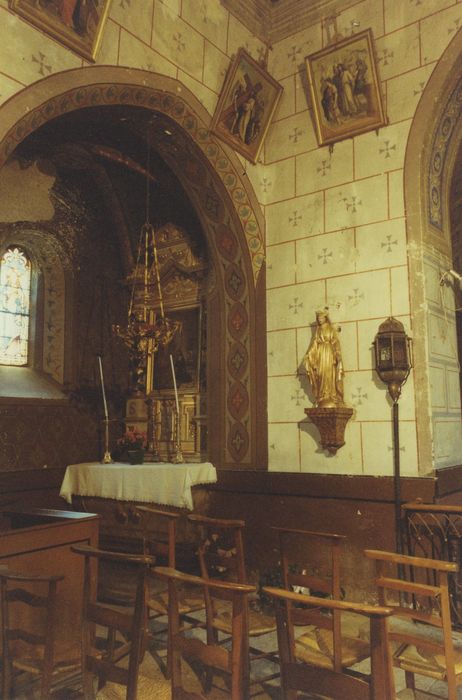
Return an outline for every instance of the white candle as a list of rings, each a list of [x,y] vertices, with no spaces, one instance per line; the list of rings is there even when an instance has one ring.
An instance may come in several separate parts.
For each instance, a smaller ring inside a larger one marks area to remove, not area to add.
[[[102,393],[103,402],[104,406],[104,410],[105,420],[108,421],[108,412],[105,392],[104,381],[103,375],[102,360],[100,355],[98,355],[99,365],[101,383]]]
[[[179,404],[177,388],[176,379],[173,360],[172,354],[170,354],[170,360],[172,373],[173,381],[175,396],[176,408],[178,417],[180,413],[179,408]]]

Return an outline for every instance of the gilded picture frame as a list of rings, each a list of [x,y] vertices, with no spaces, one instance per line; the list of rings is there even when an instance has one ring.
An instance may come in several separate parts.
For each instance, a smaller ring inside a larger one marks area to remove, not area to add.
[[[384,126],[387,122],[384,110],[373,45],[372,31],[368,29],[310,55],[305,58],[317,137],[319,145],[331,144]]]
[[[256,164],[267,132],[283,89],[281,85],[241,47],[229,68],[211,124],[211,131],[222,140],[251,162]]]
[[[68,48],[89,61],[94,62],[98,51],[111,0],[9,0],[9,8],[35,27],[41,30]]]

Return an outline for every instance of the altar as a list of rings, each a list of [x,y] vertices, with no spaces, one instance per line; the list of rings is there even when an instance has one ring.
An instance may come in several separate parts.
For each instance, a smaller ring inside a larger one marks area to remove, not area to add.
[[[210,462],[177,464],[169,463],[147,463],[135,466],[122,463],[103,464],[96,462],[71,465],[67,467],[59,495],[71,504],[73,495],[164,505],[193,510],[193,495],[192,490],[194,486],[214,483],[218,480],[215,467]]]

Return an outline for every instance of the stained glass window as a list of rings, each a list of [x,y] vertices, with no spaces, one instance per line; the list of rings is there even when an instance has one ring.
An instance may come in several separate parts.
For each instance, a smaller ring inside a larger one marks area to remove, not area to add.
[[[30,309],[31,263],[23,251],[16,247],[10,247],[3,255],[0,262],[0,364],[21,366],[27,364],[28,358],[28,349]]]

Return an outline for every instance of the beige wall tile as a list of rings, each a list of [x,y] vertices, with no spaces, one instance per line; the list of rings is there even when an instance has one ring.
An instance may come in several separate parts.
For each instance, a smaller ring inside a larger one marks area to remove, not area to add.
[[[17,92],[23,88],[22,84],[15,81],[6,76],[5,76],[0,73],[0,103],[3,103]]]
[[[429,371],[430,387],[432,408],[447,411],[448,401],[446,382],[446,372],[444,366],[429,365]]]
[[[404,200],[403,177],[403,169],[388,173],[389,199],[389,215],[390,219],[403,217],[405,213]]]
[[[414,69],[420,66],[420,46],[419,23],[414,23],[398,31],[393,32],[377,39],[375,43],[376,49],[378,72],[381,80],[386,80],[399,75],[403,72],[404,67],[408,70]]]
[[[152,21],[154,0],[131,0],[131,3],[116,2],[112,2],[110,6],[109,17],[119,24],[126,30],[130,32],[149,45],[151,41]],[[160,3],[164,9],[166,7]]]
[[[374,131],[354,138],[355,170],[355,177],[359,179],[389,171],[398,169],[403,167],[409,130],[411,125],[411,119],[403,122],[380,129],[378,133]]]
[[[267,288],[277,287],[285,285],[294,285],[296,280],[295,247],[294,242],[290,242],[267,247],[266,257],[267,263]]]
[[[391,271],[391,307],[393,316],[399,316],[409,314],[409,288],[408,269],[406,265],[402,267],[394,268]]]
[[[306,151],[316,148],[316,141],[309,120],[309,116],[308,112],[303,112],[284,119],[272,124],[269,129],[265,142],[265,163],[270,163],[290,156],[294,156]]]
[[[261,171],[262,175],[258,183],[253,180],[260,201],[265,204],[286,200],[295,196],[295,159],[288,159],[277,163],[267,166]]]
[[[305,63],[303,64],[295,75],[295,96],[296,112],[303,111],[309,108],[310,110],[310,119],[314,132],[314,125],[313,116],[311,110],[311,102],[309,84]]]
[[[177,77],[177,70],[175,66],[164,58],[157,52],[153,50],[137,39],[131,34],[122,29],[120,39],[119,65],[139,68],[163,74],[172,77]]]
[[[327,147],[319,148],[298,156],[296,164],[296,179],[297,195],[303,194],[333,187],[353,180],[353,140],[346,140],[336,144],[331,153]]]
[[[440,358],[445,358],[456,361],[455,329],[455,325],[449,318],[445,318],[442,312],[437,314],[430,310],[428,314],[429,334],[429,347],[431,355]]]
[[[433,430],[435,457],[435,467],[441,467],[448,466],[460,463],[460,456],[462,452],[462,423],[460,419],[455,420],[435,418],[433,422]]]
[[[371,369],[375,368],[375,359],[373,345],[374,340],[380,324],[384,321],[386,317],[370,320],[371,321],[365,320],[358,323],[358,365],[359,369]]]
[[[329,279],[326,281],[327,291],[327,303],[332,309],[336,309],[336,316],[340,322],[382,317],[390,315],[390,298],[389,275],[388,270],[379,270],[374,272],[362,273]]]
[[[447,379],[448,399],[448,408],[451,410],[455,410],[460,411],[461,407],[460,375],[459,370],[447,368],[446,375]]]
[[[434,15],[439,11],[453,4],[455,0],[425,0],[425,2],[396,2],[396,0],[384,0],[385,24],[385,31],[389,32],[422,19],[427,16]]]
[[[60,71],[82,66],[82,59],[41,32],[27,24],[18,17],[0,8],[0,26],[2,26],[2,40],[0,44],[0,66],[4,71],[8,70],[8,77],[25,84],[29,84]]]
[[[296,342],[296,329],[271,332],[267,334],[267,350],[268,376],[281,375],[295,375],[298,367],[297,361]]]
[[[197,80],[202,81],[202,77],[204,54],[204,38],[188,24],[181,19],[173,16],[163,5],[156,5],[155,9],[152,39],[152,47],[173,63]]]
[[[295,112],[295,76],[289,76],[289,77],[281,80],[280,84],[284,87],[274,115],[274,121],[278,121],[293,115]]]
[[[422,59],[423,63],[430,63],[438,59],[461,26],[462,20],[462,6],[459,2],[458,4],[440,12],[436,17],[432,16],[424,20],[420,23],[421,40],[422,48]]]
[[[219,94],[220,94],[223,87],[226,74],[230,62],[229,58],[206,39],[205,43],[204,66],[204,84],[210,89]]]
[[[358,369],[358,359],[357,336],[357,322],[343,323],[338,326],[339,330],[339,337],[341,348],[344,370],[348,373],[352,372]],[[332,317],[335,321],[335,314],[332,314]]]
[[[183,71],[179,70],[178,73],[178,79],[186,86],[208,111],[211,117],[215,110],[218,98],[218,95],[207,88],[203,83],[196,80]]]
[[[405,219],[395,219],[389,221],[381,222],[356,228],[356,246],[358,253],[356,260],[356,270],[360,271],[405,264],[407,262]]]
[[[361,456],[361,444],[360,425],[350,418],[345,431],[345,445],[339,449],[335,455],[330,454],[322,449],[318,430],[312,423],[303,423],[300,430],[301,460],[301,471],[306,472],[326,474],[361,474],[363,470]]]
[[[384,32],[384,23],[381,3],[376,0],[364,0],[366,1],[354,4],[349,8],[341,12],[337,20],[338,30],[345,38],[369,28],[372,30],[374,37],[380,37]]]
[[[302,282],[331,277],[338,275],[347,274],[355,271],[355,258],[354,233],[352,229],[334,232],[296,241],[297,282]]]
[[[228,17],[229,13],[221,4],[215,0],[183,0],[181,14],[182,18],[221,50],[226,52],[227,46]]]
[[[267,230],[267,241],[269,245],[289,240],[294,240],[324,232],[324,201],[322,191],[318,193],[295,198],[267,206],[265,211]]]
[[[344,228],[350,228],[358,225],[371,223],[375,221],[382,221],[388,217],[387,177],[382,175],[351,183],[327,190],[326,195],[326,231]]]
[[[98,51],[96,63],[103,65],[118,65],[118,60],[119,46],[120,26],[111,20],[109,19],[106,23],[102,37],[102,40]]]
[[[268,427],[268,449],[269,471],[278,471],[293,472],[300,471],[300,460],[299,431],[297,423],[270,424]]]
[[[290,422],[297,423],[305,418],[304,408],[310,404],[304,388],[299,377],[294,376],[274,376],[268,378],[268,419],[270,423],[279,422]]]
[[[165,10],[169,10],[172,15],[179,16],[181,8],[181,0],[154,0],[155,4],[163,5]]]
[[[325,287],[323,282],[308,283],[268,290],[267,295],[267,326],[269,331],[274,330],[293,328],[307,325],[306,319],[315,318],[315,311],[325,305]]]
[[[235,56],[240,48],[244,48],[255,60],[260,61],[264,59],[266,54],[266,48],[263,42],[258,38],[252,35],[250,31],[234,16],[230,13],[229,18],[228,39],[227,54],[231,57]]]
[[[450,286],[440,285],[441,276],[443,272],[443,265],[437,260],[426,257],[424,261],[425,291],[427,299],[442,308],[443,303],[447,306],[449,306],[454,295]]]
[[[369,474],[386,475],[392,475],[394,463],[393,458],[393,446],[391,422],[375,422],[363,423],[361,425],[363,444],[363,458]],[[401,475],[417,476],[418,472],[417,463],[416,431],[414,422],[400,421],[399,427]]]
[[[406,73],[395,78],[390,79],[387,83],[387,111],[389,122],[392,123],[413,117],[418,104],[434,66],[428,65]]]
[[[262,197],[266,194],[265,190],[270,186],[268,178],[265,174],[266,170],[263,164],[259,162],[257,164],[253,164],[243,158],[242,156],[238,155],[238,157],[242,164],[242,172],[248,177],[253,188],[256,196],[260,204],[264,203]],[[264,180],[265,176],[267,180]]]
[[[319,50],[322,46],[321,31],[321,25],[319,23],[301,32],[295,34],[275,44],[269,58],[269,71],[276,79],[280,79],[296,73],[301,69],[303,69],[305,64],[304,60],[307,55]]]
[[[387,421],[390,417],[390,405],[386,397],[386,389],[385,385],[374,382],[373,372],[370,370],[355,372],[347,372],[345,379],[345,403],[355,409],[355,421]]]

